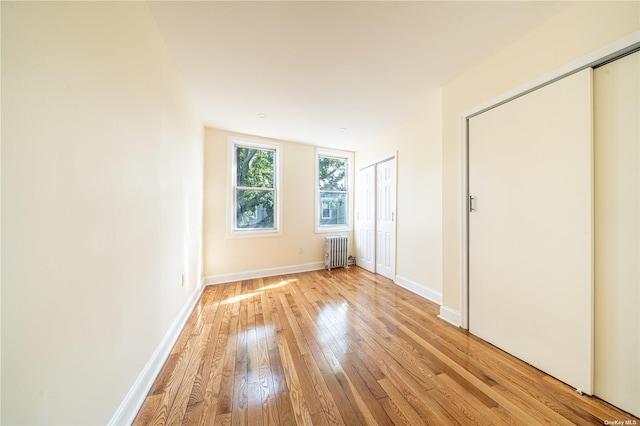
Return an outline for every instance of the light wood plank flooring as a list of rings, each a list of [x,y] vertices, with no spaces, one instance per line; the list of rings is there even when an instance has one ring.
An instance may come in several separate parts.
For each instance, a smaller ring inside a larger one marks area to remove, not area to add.
[[[391,281],[357,267],[319,271],[231,283],[206,288],[135,420],[136,425],[216,424],[277,425],[373,424],[494,425],[536,425],[603,424],[611,420],[640,422],[634,417],[596,398],[576,394],[571,388],[481,340],[437,318],[439,306],[395,285]]]

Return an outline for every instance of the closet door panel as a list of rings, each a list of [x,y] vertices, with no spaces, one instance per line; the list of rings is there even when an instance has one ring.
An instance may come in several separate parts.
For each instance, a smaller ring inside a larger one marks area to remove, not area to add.
[[[357,264],[371,272],[376,272],[375,265],[375,240],[376,236],[375,229],[376,222],[375,215],[376,201],[375,203],[376,191],[376,165],[360,170],[358,174],[357,209],[356,216],[356,235],[357,257]]]
[[[378,164],[376,167],[377,172],[376,187],[377,194],[376,199],[376,272],[392,280],[395,280],[395,258],[396,236],[395,218],[396,214],[396,158]]]
[[[541,88],[472,118],[469,125],[469,189],[474,202],[469,217],[469,326],[471,332],[585,393],[592,393],[592,349],[593,345],[592,318],[593,269],[592,70],[587,69]]]
[[[640,417],[640,208],[640,51],[598,68],[594,72],[595,183],[595,394],[605,400]]]

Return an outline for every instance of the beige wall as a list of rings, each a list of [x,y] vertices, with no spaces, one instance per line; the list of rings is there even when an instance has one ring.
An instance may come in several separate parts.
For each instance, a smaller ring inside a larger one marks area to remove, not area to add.
[[[343,233],[333,232],[329,234],[315,233],[315,165],[316,147],[308,145],[232,133],[221,130],[206,128],[205,135],[204,222],[203,242],[204,246],[204,275],[215,281],[219,281],[229,274],[229,279],[234,279],[233,275],[259,271],[258,275],[268,274],[267,269],[302,266],[315,267],[324,259],[323,249],[325,235],[347,235]],[[227,227],[228,203],[230,179],[228,148],[229,136],[237,136],[257,140],[276,142],[282,144],[281,161],[282,230],[282,236],[246,238],[227,238]]]
[[[2,2],[2,376],[2,424],[107,424],[200,280],[203,127],[191,109],[174,66],[145,2],[82,2],[56,3]],[[187,275],[182,287],[181,274]]]
[[[367,149],[356,153],[356,161],[358,169],[380,160],[397,151],[397,226],[396,275],[399,281],[408,281],[438,293],[442,293],[442,118],[441,97],[437,96],[432,107],[411,118],[389,132],[373,141]]]
[[[594,256],[595,285],[594,324],[594,375],[595,395],[635,415],[640,416],[640,315],[638,309],[640,299],[640,201],[640,51],[598,68],[594,72],[594,217],[594,237],[596,242]]]
[[[443,89],[443,304],[454,310],[460,310],[461,269],[460,218],[461,207],[460,183],[460,116],[463,112],[488,100],[551,71],[612,42],[640,29],[640,2],[578,2],[568,7],[531,32],[446,85]]]
[[[322,262],[323,234],[314,233],[315,147],[282,141],[283,235],[276,237],[227,239],[228,161],[228,132],[202,128],[186,98],[178,76],[145,3],[16,3],[2,2],[2,12],[2,255],[2,424],[105,424],[111,417],[189,296],[196,291],[201,275],[217,276]],[[398,224],[397,275],[443,294],[445,306],[459,310],[460,284],[460,164],[459,117],[462,112],[640,28],[640,11],[638,2],[579,2],[570,6],[538,28],[443,87],[441,102],[376,139],[367,150],[356,153],[357,168],[398,151]],[[203,264],[200,257],[200,242],[205,246]],[[202,209],[204,137],[204,205]]]

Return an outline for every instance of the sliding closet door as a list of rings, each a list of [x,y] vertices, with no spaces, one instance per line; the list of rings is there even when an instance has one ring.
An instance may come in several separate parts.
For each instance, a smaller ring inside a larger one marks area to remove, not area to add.
[[[596,69],[594,73],[595,187],[595,394],[605,400],[640,417],[640,171],[640,51]]]
[[[395,264],[396,230],[395,225],[396,203],[396,161],[394,157],[393,159],[377,164],[376,168],[377,172],[376,187],[377,194],[376,201],[377,206],[376,211],[376,271],[377,273],[395,281]]]
[[[359,171],[358,174],[357,206],[356,219],[356,239],[357,265],[371,272],[375,272],[375,240],[376,236],[375,231],[376,220],[375,211],[376,206],[375,202],[376,190],[376,166],[372,165]]]
[[[592,296],[593,288],[592,209],[592,69],[586,69],[472,118],[469,127],[469,190],[474,199],[469,217],[469,324],[471,332],[572,386],[587,393],[592,393]]]

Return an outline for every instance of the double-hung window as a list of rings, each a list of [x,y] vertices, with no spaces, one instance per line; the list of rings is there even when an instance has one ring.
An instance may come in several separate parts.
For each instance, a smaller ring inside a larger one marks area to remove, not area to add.
[[[317,189],[316,228],[317,232],[344,231],[351,229],[352,196],[351,192],[352,184],[352,177],[353,155],[347,152],[322,150],[318,148],[316,158],[316,185]]]
[[[280,144],[241,139],[232,137],[229,144],[231,153],[232,187],[230,223],[232,237],[247,236],[268,236],[281,234],[280,223],[279,164]]]

